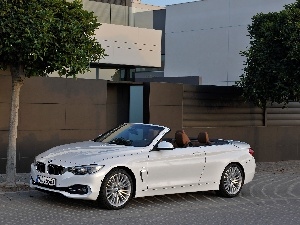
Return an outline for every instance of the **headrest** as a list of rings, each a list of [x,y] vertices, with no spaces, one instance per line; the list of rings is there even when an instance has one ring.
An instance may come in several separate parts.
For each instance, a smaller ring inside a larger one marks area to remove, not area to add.
[[[209,139],[208,134],[207,132],[200,132],[198,135],[198,142],[204,144],[209,144],[210,143]]]
[[[190,141],[190,140],[187,135],[184,131],[185,130],[179,130],[175,132],[175,141],[178,147],[187,147],[189,145]]]

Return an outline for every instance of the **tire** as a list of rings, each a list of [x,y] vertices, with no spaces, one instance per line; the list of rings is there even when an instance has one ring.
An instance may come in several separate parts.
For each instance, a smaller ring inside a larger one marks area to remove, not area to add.
[[[244,183],[244,173],[242,169],[238,164],[234,163],[227,165],[222,174],[222,176],[220,182],[218,194],[224,197],[228,197],[229,198],[237,196],[240,192]]]
[[[105,177],[102,183],[99,194],[98,199],[98,201],[101,207],[108,209],[120,209],[126,206],[131,198],[132,198],[133,192],[133,182],[131,177],[124,169],[120,169],[116,168],[116,169],[111,170]]]

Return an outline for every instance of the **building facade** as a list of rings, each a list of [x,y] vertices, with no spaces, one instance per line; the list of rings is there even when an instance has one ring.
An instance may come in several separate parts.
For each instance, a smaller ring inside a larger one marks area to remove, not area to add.
[[[234,85],[243,71],[245,58],[239,54],[242,50],[246,50],[249,45],[247,26],[252,23],[251,18],[256,14],[261,12],[265,13],[278,11],[282,10],[284,5],[291,3],[295,0],[254,0],[250,1],[244,0],[206,0],[169,5],[166,8],[144,4],[139,0],[83,0],[83,5],[86,10],[92,11],[102,25],[96,32],[96,36],[108,55],[105,59],[91,64],[91,72],[77,77],[96,79],[149,81],[184,82],[184,77],[189,78],[189,83],[209,85],[228,86]]]
[[[166,6],[165,43],[165,64],[164,77],[171,77],[194,76],[202,76],[202,84],[209,85],[229,86],[234,84],[242,73],[244,67],[243,62],[245,59],[240,55],[240,51],[246,50],[250,40],[248,36],[247,27],[252,22],[251,19],[254,15],[261,12],[265,13],[278,11],[282,10],[284,5],[295,2],[295,0],[204,0],[200,1],[192,2],[181,4]]]
[[[82,3],[84,9],[94,13],[101,25],[95,32],[96,39],[101,43],[102,48],[104,48],[106,56],[97,62],[91,62],[90,67],[91,71],[84,74],[78,74],[77,78],[93,79],[116,80],[131,80],[135,72],[139,68],[151,67],[152,68],[161,68],[161,43],[162,31],[153,29],[134,27],[134,17],[136,12],[149,11],[162,8],[160,7],[143,4],[138,0],[99,0],[95,1],[91,0],[83,0]],[[58,73],[49,74],[50,77],[57,77]]]

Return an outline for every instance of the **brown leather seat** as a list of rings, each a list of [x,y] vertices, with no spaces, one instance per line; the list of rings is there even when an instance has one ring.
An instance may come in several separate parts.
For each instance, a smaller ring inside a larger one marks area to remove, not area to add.
[[[209,145],[211,144],[209,140],[209,137],[207,132],[200,132],[198,135],[198,139],[197,137],[199,143],[201,144],[199,145]]]
[[[193,146],[189,138],[185,132],[183,131],[185,130],[179,130],[175,132],[175,147],[184,148],[189,146],[189,147]]]

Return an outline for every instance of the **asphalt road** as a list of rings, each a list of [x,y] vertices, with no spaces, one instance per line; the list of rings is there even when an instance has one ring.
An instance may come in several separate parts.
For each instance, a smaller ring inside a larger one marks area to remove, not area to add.
[[[75,200],[58,196],[48,195],[34,190],[30,191],[0,193],[0,225],[28,224],[32,225],[37,224],[73,224],[71,225],[80,224],[123,224],[173,224],[245,224],[299,224],[300,218],[300,170],[296,167],[292,170],[281,168],[275,170],[263,169],[259,168],[253,181],[244,186],[240,196],[233,198],[222,198],[215,195],[214,192],[201,192],[160,196],[140,198],[133,199],[125,209],[112,211],[99,209],[95,203],[91,201]]]

